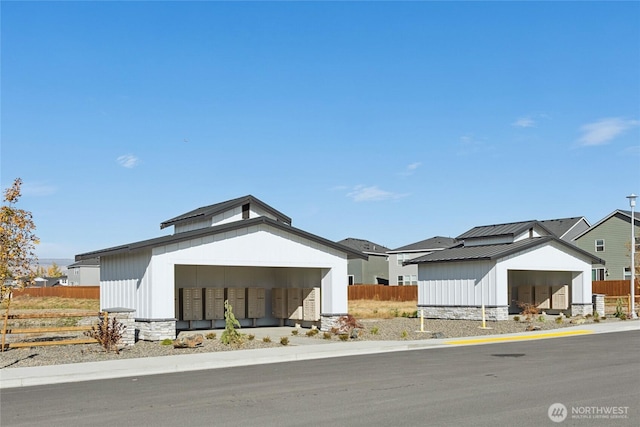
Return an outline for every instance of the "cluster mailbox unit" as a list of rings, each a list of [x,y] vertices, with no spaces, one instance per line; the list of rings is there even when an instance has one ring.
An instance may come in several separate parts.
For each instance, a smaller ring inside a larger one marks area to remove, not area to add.
[[[518,295],[518,301],[535,305],[538,309],[567,310],[569,306],[569,289],[568,285],[549,286],[543,285],[521,285],[517,287]]]
[[[271,314],[267,317],[266,288],[181,288],[179,293],[180,297],[180,320],[189,321],[191,330],[192,321],[211,320],[211,326],[215,325],[215,321],[224,319],[225,313],[224,303],[227,299],[237,320],[252,319],[255,327],[258,319],[270,317],[280,325],[284,324],[286,320],[312,322],[318,322],[320,318],[320,288],[271,288]]]

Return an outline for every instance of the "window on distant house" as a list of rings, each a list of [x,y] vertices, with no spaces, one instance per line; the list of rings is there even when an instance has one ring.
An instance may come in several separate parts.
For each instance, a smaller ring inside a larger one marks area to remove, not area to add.
[[[624,273],[623,279],[626,280],[630,280],[631,278],[631,269],[628,267],[626,267],[625,266],[623,275]]]
[[[348,285],[353,285],[354,283],[354,275],[348,275]]]
[[[250,215],[250,205],[247,203],[242,206],[242,219],[249,219]]]
[[[402,254],[397,254],[397,265],[399,266],[403,266],[403,262],[404,262],[410,259],[409,258],[408,254],[404,253],[400,253]]]
[[[406,275],[400,276],[399,274],[398,279],[398,285],[404,285],[406,286],[411,285],[417,285],[417,276],[415,275]]]
[[[605,240],[603,239],[596,239],[595,242],[595,251],[598,252],[604,252],[605,250]]]
[[[596,268],[592,269],[592,280],[597,281],[605,280],[605,268]]]

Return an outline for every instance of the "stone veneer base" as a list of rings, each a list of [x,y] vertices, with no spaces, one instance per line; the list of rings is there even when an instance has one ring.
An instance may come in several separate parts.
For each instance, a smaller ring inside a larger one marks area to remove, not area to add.
[[[135,319],[136,330],[137,334],[137,339],[149,341],[161,341],[165,339],[176,339],[176,319]]]
[[[339,317],[348,315],[345,313],[333,313],[329,314],[321,314],[321,318],[320,331],[331,331],[331,329],[337,326]]]
[[[571,316],[581,316],[592,315],[593,313],[593,304],[591,303],[586,303],[582,304],[571,304]]]
[[[481,307],[471,306],[422,306],[418,305],[418,316],[420,316],[420,310],[422,310],[425,318],[452,320],[482,320],[482,311]],[[490,307],[485,307],[485,319],[492,321],[508,320],[509,316],[508,314],[509,306],[492,306]]]

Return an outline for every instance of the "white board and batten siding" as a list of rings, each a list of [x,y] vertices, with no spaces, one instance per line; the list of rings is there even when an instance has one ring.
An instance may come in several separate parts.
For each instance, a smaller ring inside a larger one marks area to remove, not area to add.
[[[418,305],[433,306],[480,306],[484,300],[484,305],[494,305],[498,304],[492,278],[495,274],[490,261],[477,261],[475,262],[455,262],[424,264],[419,265],[418,281],[419,291],[419,298]]]
[[[558,277],[570,279],[572,304],[587,304],[591,302],[591,264],[588,258],[576,252],[569,253],[565,247],[554,242],[546,245],[524,250],[497,260],[432,263],[420,264],[418,276],[419,286],[419,298],[418,305],[467,306],[480,306],[483,301],[486,306],[509,306],[508,276],[510,271],[519,270],[526,271],[565,272]],[[484,301],[480,298],[484,290]]]
[[[295,234],[266,225],[257,225],[228,232],[165,245],[124,255],[104,256],[101,277],[101,306],[135,308],[137,318],[175,318],[175,265],[210,265],[248,267],[272,267],[301,268],[299,275],[304,276],[303,269],[317,269],[303,284],[310,287],[321,286],[322,312],[333,313],[347,313],[347,255],[341,251],[304,238]],[[299,274],[294,270],[290,270],[290,274]]]
[[[101,257],[100,278],[101,285],[100,294],[100,305],[101,309],[118,307],[136,309],[135,317],[144,317],[149,315],[150,311],[149,303],[139,294],[144,294],[144,290],[150,288],[150,280],[149,267],[151,260],[151,250],[130,254]]]
[[[498,292],[507,292],[508,272],[512,270],[544,271],[553,272],[570,272],[571,280],[571,304],[590,304],[592,299],[591,284],[591,261],[585,256],[577,252],[569,253],[564,246],[554,242],[549,244],[516,253],[498,260],[496,267]]]
[[[229,223],[243,220],[242,213],[242,207],[238,206],[233,209],[223,212],[206,219],[200,220],[195,220],[174,225],[174,233],[178,233],[200,229],[212,226],[216,226]],[[249,218],[254,218],[262,216],[275,220],[278,220],[275,216],[257,206],[250,205]]]

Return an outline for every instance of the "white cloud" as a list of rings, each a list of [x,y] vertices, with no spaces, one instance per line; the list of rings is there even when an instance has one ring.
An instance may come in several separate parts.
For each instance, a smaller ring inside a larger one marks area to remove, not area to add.
[[[135,155],[129,154],[128,154],[117,157],[117,161],[122,167],[129,168],[134,168],[139,162],[139,160]]]
[[[380,189],[376,186],[371,186],[367,187],[362,185],[355,186],[353,190],[346,195],[351,198],[356,202],[379,201],[389,200],[401,198],[407,196],[407,194],[394,193]]]
[[[522,117],[517,119],[516,121],[512,123],[512,126],[526,128],[530,127],[534,127],[536,123],[534,119],[528,116],[524,117]]]
[[[581,127],[582,135],[578,141],[580,145],[587,146],[594,146],[606,144],[629,129],[639,125],[640,122],[636,120],[626,120],[619,118],[606,118],[595,122],[586,124]]]
[[[421,165],[423,163],[419,162],[415,162],[406,166],[405,170],[404,170],[399,174],[403,176],[408,176],[413,174]]]

